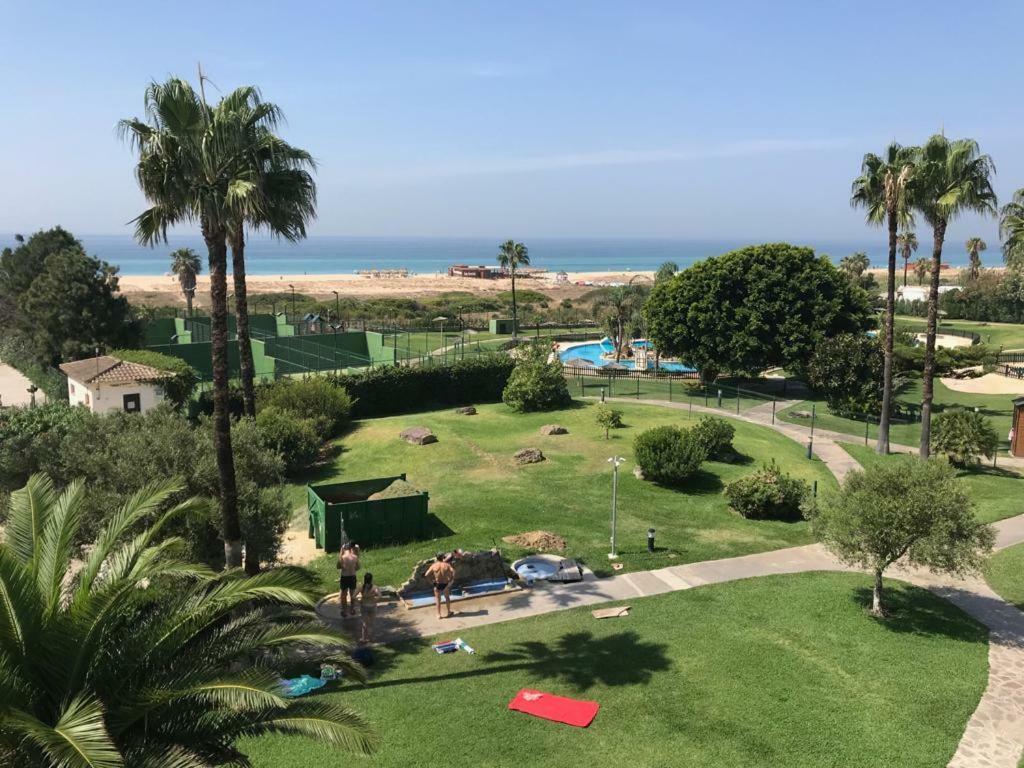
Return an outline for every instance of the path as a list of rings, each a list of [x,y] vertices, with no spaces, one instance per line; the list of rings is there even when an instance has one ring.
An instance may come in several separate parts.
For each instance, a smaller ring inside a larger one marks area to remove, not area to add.
[[[407,610],[392,605],[379,608],[378,635],[387,642],[407,638],[451,634],[470,628],[616,600],[629,600],[746,578],[814,571],[857,571],[844,565],[820,545],[814,544],[733,558],[685,564],[598,579],[589,572],[581,583],[558,585],[541,584],[512,594],[481,598],[455,604],[456,616],[439,621],[431,608]],[[886,575],[925,588],[948,600],[989,628],[989,677],[987,686],[947,768],[1016,768],[1024,746],[1024,614],[997,595],[979,576],[964,578],[937,575],[918,568],[892,568]],[[815,429],[813,450],[839,480],[859,465],[836,442],[846,435]],[[771,420],[771,403],[729,417],[769,427],[805,445],[810,435],[810,428]],[[1024,542],[1024,514],[995,523],[997,550]],[[318,610],[323,619],[352,633],[355,619],[338,619],[336,596],[322,602]],[[690,405],[660,401],[628,400],[657,406],[689,410]],[[722,415],[720,410],[693,405],[693,410]],[[777,409],[790,404],[776,403]]]
[[[0,361],[0,405],[7,406],[30,405],[30,396],[27,390],[31,385],[31,381],[16,369]],[[36,395],[36,400],[39,404],[45,400],[45,396],[41,390]]]

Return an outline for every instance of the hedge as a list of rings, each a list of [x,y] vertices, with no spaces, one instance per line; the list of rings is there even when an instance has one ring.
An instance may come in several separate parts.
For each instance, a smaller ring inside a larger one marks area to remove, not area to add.
[[[328,379],[345,388],[355,401],[352,413],[353,418],[366,418],[419,411],[437,407],[494,402],[501,401],[503,391],[516,363],[508,355],[494,354],[457,361],[448,365],[421,367],[385,366],[351,374],[329,374]]]

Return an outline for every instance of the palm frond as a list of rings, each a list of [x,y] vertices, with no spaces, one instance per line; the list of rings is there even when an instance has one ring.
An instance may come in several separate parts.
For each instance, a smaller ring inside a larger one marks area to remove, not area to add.
[[[53,768],[119,768],[124,765],[121,756],[106,730],[103,708],[97,700],[77,696],[64,706],[56,723],[50,726],[27,712],[16,710],[5,714],[5,726],[22,735],[24,739],[34,745],[47,757],[48,763]]]
[[[23,488],[11,494],[9,505],[10,521],[5,543],[23,563],[28,564],[34,560],[36,547],[41,540],[47,521],[47,516],[52,508],[56,495],[52,481],[46,475],[34,474]]]

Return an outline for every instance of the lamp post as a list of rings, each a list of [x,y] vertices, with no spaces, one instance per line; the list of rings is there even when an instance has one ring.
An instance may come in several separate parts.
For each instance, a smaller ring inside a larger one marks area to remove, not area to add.
[[[613,467],[612,499],[611,504],[611,550],[608,555],[609,560],[618,559],[616,544],[616,528],[617,506],[617,473],[618,469],[625,461],[622,457],[614,456],[607,460]]]
[[[295,289],[294,285],[290,284],[288,285],[291,290],[291,306],[293,319],[295,316]]]
[[[336,290],[332,290],[333,295],[334,294],[336,302],[335,313],[335,325],[340,321],[340,301],[339,292]]]

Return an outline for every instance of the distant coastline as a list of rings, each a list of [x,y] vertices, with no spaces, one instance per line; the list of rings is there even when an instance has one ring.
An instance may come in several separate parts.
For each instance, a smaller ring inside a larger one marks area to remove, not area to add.
[[[498,238],[407,238],[315,236],[294,245],[254,236],[246,247],[247,272],[254,276],[322,276],[354,274],[360,270],[405,269],[422,276],[436,276],[453,263],[495,264]],[[590,239],[525,238],[534,266],[552,271],[614,273],[652,271],[665,261],[675,261],[682,269],[695,262],[755,242],[751,240]],[[119,267],[122,276],[155,277],[167,274],[169,253],[175,248],[190,247],[205,256],[204,244],[198,235],[172,235],[169,244],[152,249],[139,246],[129,235],[82,235],[87,252]],[[820,241],[803,243],[836,260],[855,251],[867,251],[873,267],[883,267],[887,256],[883,236],[855,241]],[[944,262],[956,267],[966,265],[967,255],[951,244],[944,256]],[[1001,257],[996,247],[985,254],[985,266],[1001,266]],[[0,234],[0,247],[14,245],[14,234]],[[928,255],[919,252],[914,259]]]

